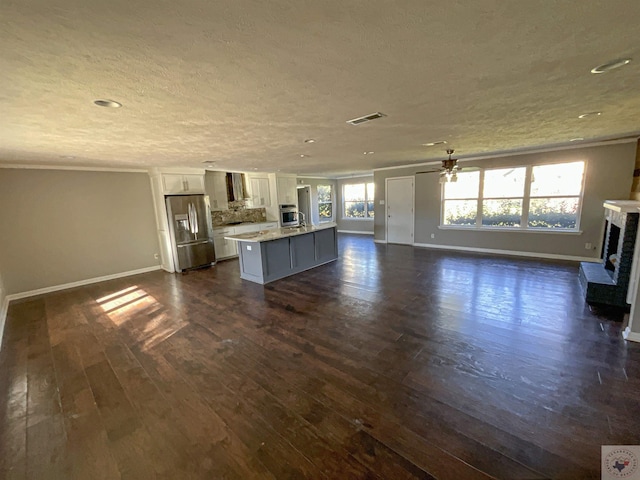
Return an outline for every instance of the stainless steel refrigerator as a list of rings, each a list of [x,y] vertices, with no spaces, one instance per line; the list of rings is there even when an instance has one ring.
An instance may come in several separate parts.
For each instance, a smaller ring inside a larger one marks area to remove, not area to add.
[[[176,271],[182,271],[193,268],[215,264],[215,257],[209,198],[204,195],[178,195],[165,197],[172,244],[173,256]]]

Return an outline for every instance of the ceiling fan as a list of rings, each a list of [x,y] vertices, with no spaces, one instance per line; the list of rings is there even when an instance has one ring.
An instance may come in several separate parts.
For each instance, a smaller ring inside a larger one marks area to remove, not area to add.
[[[454,149],[447,149],[448,159],[442,160],[442,165],[440,169],[427,171],[416,172],[416,174],[429,173],[440,173],[440,183],[453,182],[457,182],[457,172],[462,169],[457,165],[457,159],[452,158],[452,154],[454,153]]]

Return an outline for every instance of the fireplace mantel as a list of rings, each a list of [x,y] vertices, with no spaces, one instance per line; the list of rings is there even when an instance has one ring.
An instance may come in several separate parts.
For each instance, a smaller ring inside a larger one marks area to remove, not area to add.
[[[603,205],[605,209],[613,210],[613,211],[621,213],[628,213],[626,212],[638,213],[638,209],[640,208],[640,201],[628,200],[606,200]]]

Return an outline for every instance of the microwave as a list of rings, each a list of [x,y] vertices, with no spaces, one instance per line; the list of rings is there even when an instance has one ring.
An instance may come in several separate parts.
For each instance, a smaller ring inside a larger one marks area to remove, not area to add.
[[[298,226],[299,222],[298,211],[296,205],[288,204],[280,205],[280,221],[281,227],[285,227]]]

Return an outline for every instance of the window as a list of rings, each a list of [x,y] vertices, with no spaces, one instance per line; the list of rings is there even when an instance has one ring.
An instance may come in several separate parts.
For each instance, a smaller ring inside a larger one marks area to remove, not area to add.
[[[564,164],[534,166],[532,170],[531,192],[528,219],[528,226],[532,228],[546,228],[577,229],[580,199],[582,187],[582,181],[584,170],[584,161]]]
[[[526,167],[514,168],[486,170],[484,174],[484,180],[482,200],[482,225],[496,227],[519,227],[521,223],[524,193]]]
[[[374,183],[362,183],[358,184],[347,184],[343,186],[343,196],[344,218],[360,218],[362,219],[374,218]]]
[[[332,187],[331,185],[317,185],[319,221],[322,222],[331,221],[333,217]]]
[[[558,164],[489,169],[461,172],[457,174],[457,182],[444,184],[442,210],[442,225],[447,226],[462,226],[482,228],[504,228],[577,230],[584,171],[584,161]]]
[[[478,206],[478,196],[480,171],[474,171],[472,172],[463,172],[457,173],[457,181],[444,184],[444,213],[443,217],[445,225],[476,225]]]

